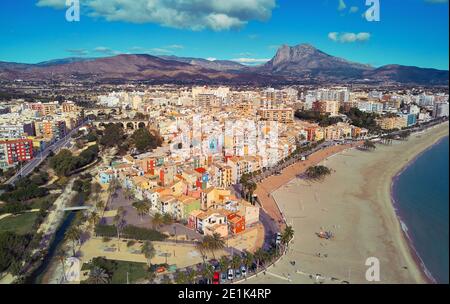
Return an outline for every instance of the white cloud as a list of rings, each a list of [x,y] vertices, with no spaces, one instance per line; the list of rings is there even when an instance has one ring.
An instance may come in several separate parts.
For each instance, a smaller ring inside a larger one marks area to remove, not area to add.
[[[94,47],[94,52],[99,53],[106,55],[117,55],[122,53],[122,52],[110,49],[110,48],[102,46],[100,46],[95,48]]]
[[[242,64],[251,65],[259,64],[268,62],[270,59],[251,58],[250,58],[234,58],[236,59],[231,59],[231,61],[234,61]]]
[[[170,45],[166,46],[166,48],[173,49],[184,49],[184,46],[183,45],[173,44],[174,45]]]
[[[109,21],[121,21],[135,23],[155,23],[166,27],[196,30],[211,29],[217,31],[243,27],[251,20],[255,20],[264,21],[269,19],[276,4],[276,0],[193,0],[189,1],[183,0],[84,0],[80,2],[89,16],[103,18]],[[59,9],[64,8],[65,4],[65,0],[38,0],[37,5],[42,7],[44,6]]]
[[[171,52],[173,51],[162,48],[153,48],[149,49],[149,52],[155,54],[168,54],[173,53]]]
[[[206,60],[211,61],[215,61],[218,59],[214,57],[209,57],[207,58],[206,59]]]
[[[331,32],[328,34],[328,38],[333,41],[337,42],[346,43],[358,42],[362,42],[370,40],[371,34],[367,32],[355,33],[345,33]]]
[[[335,32],[331,32],[328,34],[328,38],[334,41],[338,41],[338,37],[339,33]]]

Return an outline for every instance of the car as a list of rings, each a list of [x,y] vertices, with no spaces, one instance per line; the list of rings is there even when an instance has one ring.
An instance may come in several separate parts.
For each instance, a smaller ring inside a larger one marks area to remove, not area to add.
[[[237,279],[241,278],[241,272],[239,268],[238,267],[235,271],[235,278]]]
[[[241,267],[241,272],[243,277],[246,277],[247,273],[246,267],[244,266]]]
[[[233,280],[234,278],[234,273],[233,269],[228,269],[227,275],[228,279],[229,280]]]
[[[226,284],[227,279],[227,275],[224,271],[223,273],[222,271],[220,279],[220,283],[224,284],[225,282]]]
[[[282,236],[281,233],[277,232],[279,233],[277,233],[275,239],[276,237],[276,243],[278,246],[281,242],[281,240]]]
[[[212,283],[215,285],[220,284],[220,273],[218,272],[214,272],[213,277]]]

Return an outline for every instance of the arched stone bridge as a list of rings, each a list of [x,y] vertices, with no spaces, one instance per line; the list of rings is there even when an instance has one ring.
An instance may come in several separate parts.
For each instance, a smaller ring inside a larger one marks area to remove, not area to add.
[[[117,125],[126,130],[136,130],[140,128],[145,128],[152,129],[154,125],[152,121],[146,120],[140,120],[132,119],[128,120],[125,119],[121,120],[97,120],[92,122],[95,127],[100,128],[104,128],[108,125],[112,123]]]

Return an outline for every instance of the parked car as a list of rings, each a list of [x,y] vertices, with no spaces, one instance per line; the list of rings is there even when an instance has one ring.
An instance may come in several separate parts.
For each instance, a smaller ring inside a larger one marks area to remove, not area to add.
[[[237,279],[241,278],[241,272],[239,266],[235,271],[235,278]]]
[[[278,232],[276,235],[276,243],[278,246],[281,242],[281,240],[282,236],[281,233]]]
[[[224,271],[223,273],[222,271],[220,279],[220,283],[223,284],[227,282],[227,275]]]
[[[220,273],[218,272],[214,272],[213,277],[212,283],[215,285],[220,284]]]
[[[245,266],[242,266],[241,269],[242,276],[245,277],[247,276],[247,271]]]
[[[229,280],[233,280],[234,278],[234,273],[233,269],[228,269],[227,275],[228,279]]]

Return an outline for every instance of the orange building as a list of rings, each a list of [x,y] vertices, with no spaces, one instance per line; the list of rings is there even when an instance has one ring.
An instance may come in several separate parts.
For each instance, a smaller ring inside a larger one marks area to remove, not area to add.
[[[241,215],[238,213],[232,213],[227,216],[230,232],[234,234],[238,234],[244,231],[245,231],[245,217]]]

